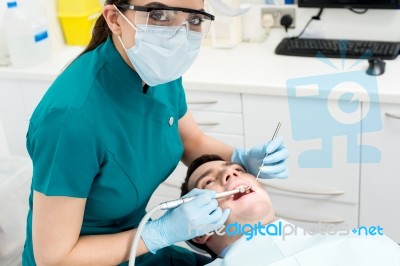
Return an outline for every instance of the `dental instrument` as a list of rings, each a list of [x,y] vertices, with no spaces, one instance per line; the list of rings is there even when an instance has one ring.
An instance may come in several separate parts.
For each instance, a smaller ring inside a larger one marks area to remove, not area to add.
[[[161,203],[161,210],[165,210],[169,209],[174,208],[186,202],[188,202],[194,199],[197,196],[193,196],[191,197],[183,197],[179,199],[168,201]],[[239,193],[243,193],[247,190],[245,189],[247,188],[241,187],[238,188],[233,190],[217,193],[214,199],[218,199],[229,196]]]
[[[261,172],[262,167],[264,167],[264,160],[263,162],[259,168],[259,170],[255,179],[252,184],[248,187],[247,186],[246,190],[250,190],[256,182],[258,179]],[[275,139],[278,133],[281,126],[281,122],[278,122],[278,124],[272,137],[271,140],[272,142]],[[269,154],[266,151],[264,158]]]
[[[190,197],[184,197],[174,200],[164,202],[154,207],[148,212],[146,214],[142,219],[136,231],[136,232],[131,249],[129,261],[129,266],[134,266],[135,264],[136,253],[141,233],[144,227],[147,222],[156,211],[161,210],[165,210],[177,207],[186,202],[193,200],[196,196]],[[243,186],[241,186],[236,189],[228,191],[217,193],[213,199],[218,199],[226,197],[231,196],[238,193],[244,193],[247,189]]]

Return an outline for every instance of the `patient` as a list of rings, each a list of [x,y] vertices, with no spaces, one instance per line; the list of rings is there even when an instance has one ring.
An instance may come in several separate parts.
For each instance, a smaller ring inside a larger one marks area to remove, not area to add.
[[[284,220],[275,218],[273,207],[268,194],[260,183],[256,182],[250,191],[242,194],[238,194],[218,200],[222,209],[230,208],[231,212],[225,226],[215,232],[194,238],[190,242],[194,245],[208,252],[216,259],[208,265],[304,265],[371,265],[400,266],[400,247],[391,240],[377,231],[376,236],[359,236],[348,231],[347,235],[311,234],[302,229],[291,224]],[[256,177],[248,173],[239,165],[224,161],[218,155],[204,155],[195,160],[188,168],[186,179],[181,188],[183,195],[194,188],[208,189],[219,192],[232,190],[240,186],[250,186]],[[290,228],[295,230],[296,234],[287,235],[284,237],[278,233],[277,228]],[[234,234],[241,224],[241,228],[246,224],[243,235]],[[197,230],[192,228],[188,224],[188,230]],[[264,226],[254,228],[256,224]],[[252,231],[249,225],[253,225]]]

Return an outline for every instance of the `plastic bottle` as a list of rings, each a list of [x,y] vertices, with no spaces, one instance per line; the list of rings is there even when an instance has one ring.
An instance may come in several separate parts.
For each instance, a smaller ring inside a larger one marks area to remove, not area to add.
[[[28,14],[24,9],[19,6],[17,1],[7,0],[7,9],[5,13],[4,21],[7,43],[12,66],[17,67],[28,67],[36,65],[46,60],[49,56],[51,52],[51,48],[48,34],[46,18],[42,17],[38,17],[37,13],[33,16]]]
[[[54,0],[37,0],[38,4],[34,6],[39,7],[41,7],[43,12],[43,16],[47,18],[50,42],[52,46],[52,50],[54,51],[58,51],[63,49],[65,45],[64,44],[64,39],[61,27],[57,15],[57,11],[56,6],[57,2]],[[76,3],[75,0],[74,3]]]

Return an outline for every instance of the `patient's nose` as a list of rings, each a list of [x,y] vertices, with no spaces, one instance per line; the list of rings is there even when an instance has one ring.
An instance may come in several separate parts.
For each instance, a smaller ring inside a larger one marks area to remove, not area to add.
[[[227,184],[228,182],[232,181],[232,179],[239,177],[239,172],[237,170],[233,169],[227,169],[223,174],[223,179],[222,177],[223,184]]]

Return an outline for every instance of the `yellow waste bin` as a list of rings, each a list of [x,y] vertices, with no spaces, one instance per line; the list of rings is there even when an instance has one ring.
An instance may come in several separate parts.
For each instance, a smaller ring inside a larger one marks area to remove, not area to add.
[[[100,4],[99,0],[58,0],[57,5],[57,14],[63,31],[64,37],[66,44],[71,45],[75,45],[86,46],[89,42],[91,38],[92,34],[92,30],[97,19],[101,15],[102,7]]]

